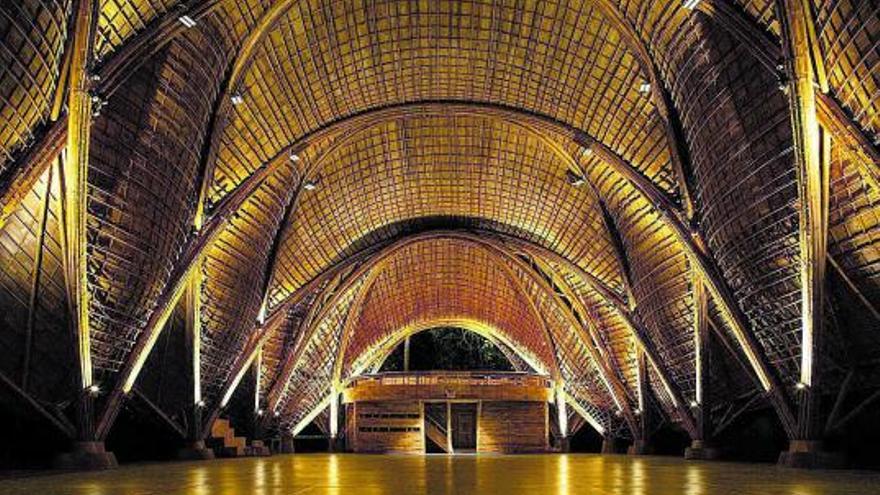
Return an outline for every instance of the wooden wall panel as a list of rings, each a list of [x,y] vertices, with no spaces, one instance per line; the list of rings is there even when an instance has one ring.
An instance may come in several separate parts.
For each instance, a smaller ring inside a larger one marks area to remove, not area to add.
[[[362,402],[356,404],[351,425],[355,426],[349,431],[349,449],[359,452],[387,452],[424,453],[425,447],[422,427],[423,421],[421,411],[421,404],[417,401],[402,401],[398,402]]]
[[[546,402],[484,402],[480,404],[477,428],[477,452],[507,453],[542,452],[547,449],[548,427],[547,419],[548,407]]]

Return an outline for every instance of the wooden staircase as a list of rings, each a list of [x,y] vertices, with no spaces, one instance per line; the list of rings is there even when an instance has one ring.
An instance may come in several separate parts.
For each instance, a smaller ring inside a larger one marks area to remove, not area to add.
[[[210,439],[205,443],[213,449],[218,457],[269,456],[270,452],[269,448],[260,440],[253,440],[249,445],[246,438],[242,436],[236,436],[234,428],[230,424],[228,419],[222,419],[218,418],[211,426]]]
[[[426,412],[425,417],[425,433],[428,439],[434,443],[445,453],[452,453],[452,449],[448,438],[446,429],[437,418],[435,418]]]

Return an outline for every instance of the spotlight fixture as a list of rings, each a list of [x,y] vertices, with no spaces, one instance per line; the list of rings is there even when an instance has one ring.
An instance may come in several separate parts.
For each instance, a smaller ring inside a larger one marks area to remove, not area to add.
[[[181,24],[188,28],[192,28],[196,26],[196,22],[193,18],[188,15],[181,15],[178,19]]]
[[[633,415],[640,416],[641,414],[641,409],[637,409],[639,408],[635,409],[634,409],[633,413],[635,414]]]
[[[258,409],[256,412],[257,416],[263,417],[264,412],[262,409]]]
[[[693,400],[691,401],[690,402],[690,407],[693,408],[697,408],[699,405],[697,401]]]
[[[205,407],[205,403],[203,400],[199,400],[196,404],[197,407],[199,408],[203,408]]]
[[[100,387],[96,384],[91,384],[87,389],[88,393],[93,396],[99,395],[100,391]]]
[[[802,382],[798,382],[797,384],[796,382],[795,388],[798,390],[804,390],[808,387],[807,386],[806,384]]]
[[[587,147],[583,149],[582,154],[585,157],[589,157],[593,155],[593,151],[591,147]]]
[[[565,177],[569,184],[576,187],[581,186],[585,182],[584,178],[580,175],[575,173],[567,169]]]
[[[306,180],[303,184],[303,188],[308,191],[312,191],[316,189],[320,183],[320,177],[316,177],[316,178],[308,180]]]
[[[299,155],[294,152],[293,151],[290,155],[290,160],[293,162],[299,162],[301,158],[300,157]]]
[[[640,84],[639,88],[639,92],[643,94],[648,94],[651,90],[651,85],[650,83],[645,81]]]
[[[232,104],[238,106],[236,105],[241,105],[244,101],[243,96],[240,94],[233,94],[230,98]]]
[[[700,1],[701,0],[684,0],[683,3],[683,7],[690,10],[694,10],[699,5]]]
[[[276,417],[276,418],[280,416],[280,413],[277,411],[274,412],[274,417]]]

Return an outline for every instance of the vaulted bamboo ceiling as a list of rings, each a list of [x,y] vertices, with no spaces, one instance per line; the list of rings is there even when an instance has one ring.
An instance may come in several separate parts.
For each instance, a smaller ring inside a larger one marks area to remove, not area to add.
[[[248,367],[260,368],[262,401],[292,427],[312,417],[340,381],[361,370],[403,331],[442,321],[472,323],[557,380],[575,407],[609,430],[636,429],[635,415],[651,405],[639,383],[648,380],[656,407],[694,436],[700,422],[688,403],[728,404],[757,390],[766,394],[790,436],[799,434],[798,391],[813,367],[821,370],[820,391],[833,391],[850,369],[868,366],[859,386],[880,385],[872,361],[880,350],[880,227],[878,178],[880,22],[873,2],[705,0],[685,3],[630,0],[550,1],[250,0],[246,1],[26,0],[3,6],[0,22],[0,242],[3,363],[0,370],[41,401],[64,403],[71,395],[56,380],[75,369],[104,390],[96,435],[105,436],[126,393],[157,374],[156,341],[183,325],[198,339],[196,400],[218,414]],[[801,152],[820,127],[826,153]],[[70,325],[78,336],[79,352],[59,343]],[[801,84],[798,57],[812,59],[808,85]],[[79,194],[70,169],[78,166],[87,178]],[[86,80],[88,94],[70,90],[76,80]],[[75,219],[70,204],[81,205],[85,216]],[[696,357],[715,346],[711,363]],[[172,359],[192,360],[183,348]],[[827,197],[827,215],[815,213]]]

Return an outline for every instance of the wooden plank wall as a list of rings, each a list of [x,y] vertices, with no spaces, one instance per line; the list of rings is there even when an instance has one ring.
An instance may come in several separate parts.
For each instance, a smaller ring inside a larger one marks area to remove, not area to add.
[[[425,452],[424,437],[422,428],[423,422],[421,405],[419,401],[398,401],[394,402],[359,402],[354,405],[351,426],[348,437],[349,441],[348,449],[357,452],[384,452],[421,453]]]
[[[517,402],[507,401],[503,402],[487,401],[481,403],[477,429],[477,452],[506,453],[543,452],[548,449],[548,424],[547,420],[548,407],[546,402]]]

